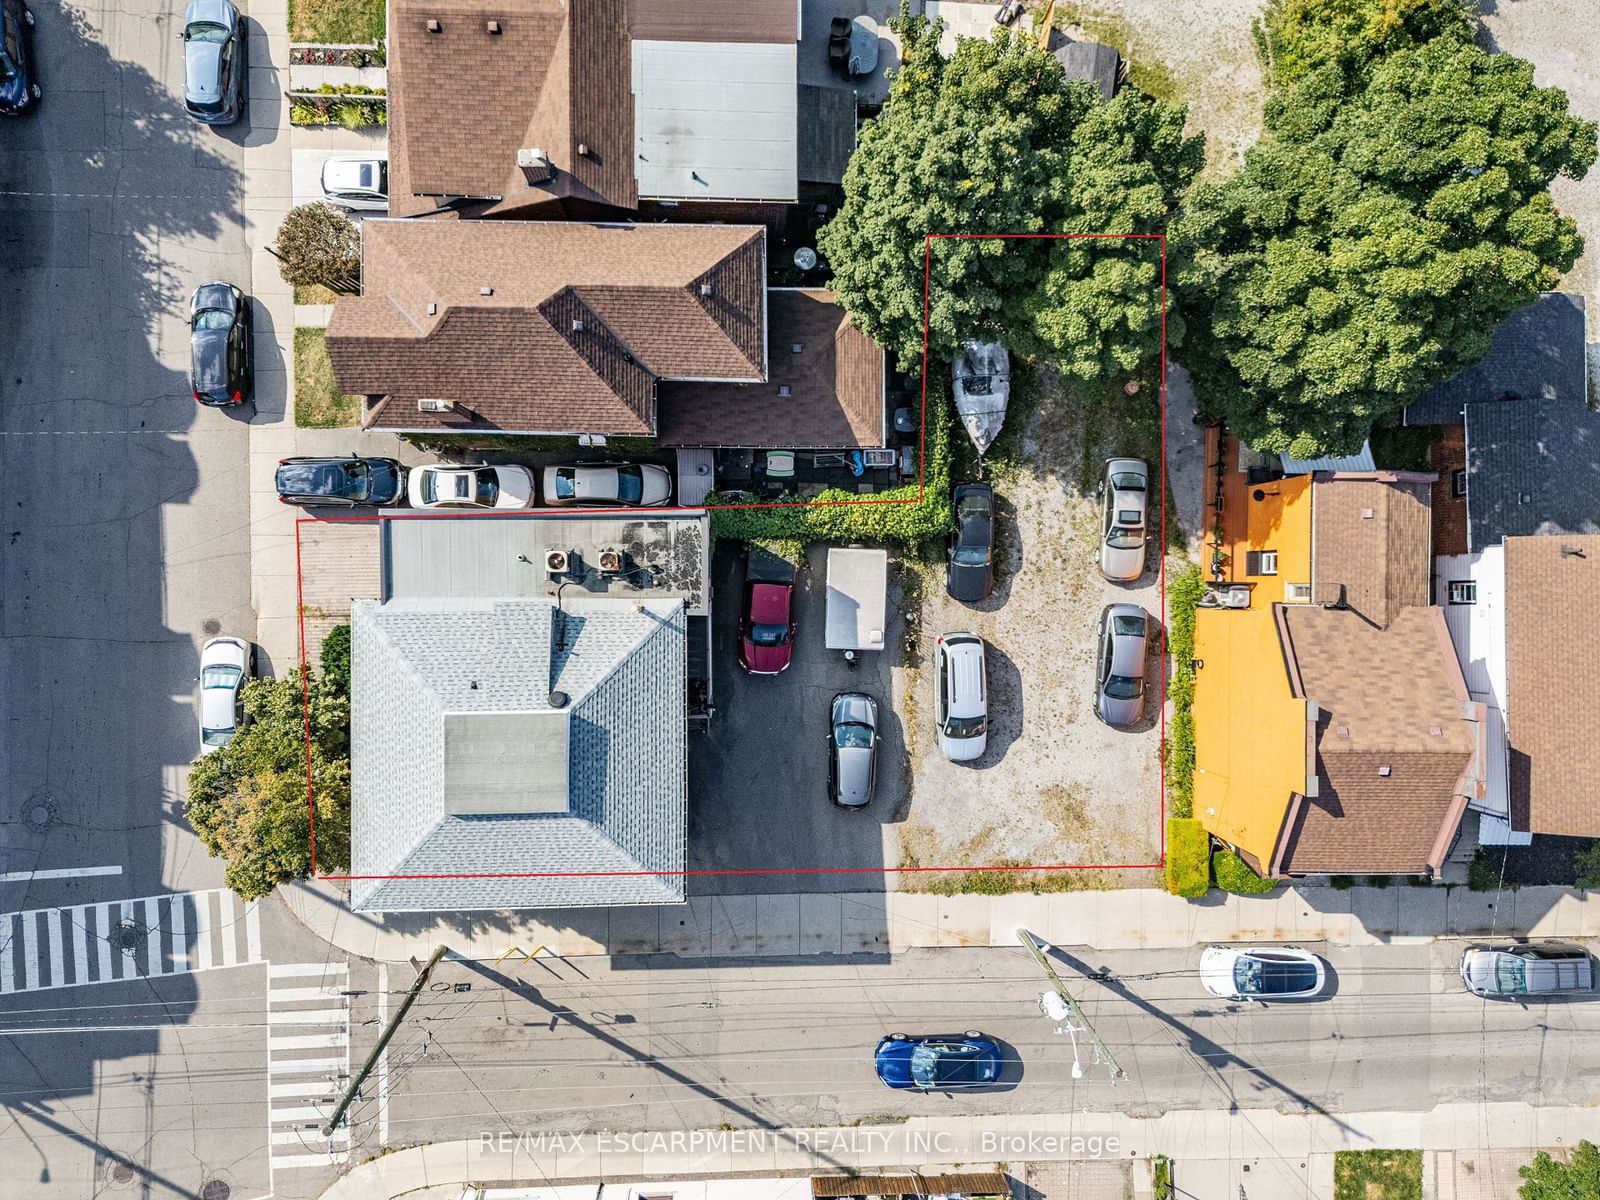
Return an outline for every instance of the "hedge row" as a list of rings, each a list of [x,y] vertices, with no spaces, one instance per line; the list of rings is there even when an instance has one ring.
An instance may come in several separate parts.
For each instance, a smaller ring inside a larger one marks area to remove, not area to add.
[[[926,434],[926,467],[922,487],[915,483],[864,497],[843,489],[829,488],[808,503],[742,508],[712,507],[712,526],[715,537],[746,541],[802,543],[820,540],[851,541],[893,541],[909,547],[949,532],[953,518],[950,500],[950,448],[951,425],[946,404],[930,402]],[[737,503],[715,492],[706,499],[707,506]]]
[[[1210,887],[1210,836],[1195,818],[1168,818],[1165,871],[1167,888],[1173,894],[1181,897],[1196,898],[1205,895]]]
[[[1190,564],[1170,580],[1168,608],[1169,620],[1168,643],[1172,664],[1167,694],[1173,705],[1165,763],[1170,814],[1179,817],[1192,816],[1195,752],[1192,707],[1195,685],[1194,660],[1194,633],[1196,609],[1205,587],[1199,564]]]
[[[1211,865],[1216,884],[1223,890],[1236,895],[1265,895],[1279,887],[1278,881],[1263,878],[1255,873],[1236,852],[1226,849],[1218,849],[1212,854]]]

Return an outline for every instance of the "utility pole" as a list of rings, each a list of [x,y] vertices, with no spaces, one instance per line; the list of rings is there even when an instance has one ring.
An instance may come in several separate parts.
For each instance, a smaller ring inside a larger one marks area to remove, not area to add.
[[[1125,1073],[1085,1015],[1040,947],[1040,940],[1025,928],[1019,927],[1016,932],[1020,942],[1030,953],[1051,982],[1054,992],[1065,1005],[1076,1025],[1067,1026],[1071,1032],[1085,1032],[1090,1039],[1098,1062],[1108,1068],[1112,1080],[1127,1078]]]
[[[427,981],[432,969],[447,951],[447,947],[441,944],[436,947],[427,962],[419,967],[414,981],[362,1066],[353,1078],[332,1114],[320,1129],[321,1136],[330,1137],[339,1124],[361,1085],[370,1073]],[[415,968],[418,964],[413,957],[412,963]]]

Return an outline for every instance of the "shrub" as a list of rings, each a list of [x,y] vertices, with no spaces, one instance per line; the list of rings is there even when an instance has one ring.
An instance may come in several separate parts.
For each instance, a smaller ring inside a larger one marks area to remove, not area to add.
[[[1173,817],[1168,819],[1165,873],[1167,888],[1171,894],[1188,898],[1204,896],[1210,887],[1210,838],[1197,819]]]
[[[1329,881],[1332,888],[1336,890],[1349,890],[1354,886],[1355,880],[1353,876],[1345,875],[1332,875]]]
[[[953,522],[950,500],[950,418],[944,401],[930,398],[926,446],[927,460],[922,487],[915,483],[862,498],[841,489],[827,489],[810,502],[771,506],[711,509],[714,536],[744,541],[802,543],[823,540],[848,541],[893,541],[911,549],[928,539],[945,535]],[[707,506],[734,504],[728,496],[714,493],[706,499]]]
[[[279,228],[274,248],[279,261],[280,273],[286,282],[298,285],[321,284],[338,290],[351,291],[358,286],[361,264],[361,240],[359,230],[337,206],[324,202],[313,202],[290,209]]]
[[[1189,564],[1171,579],[1168,590],[1168,644],[1172,661],[1172,672],[1167,691],[1173,711],[1165,754],[1165,769],[1170,811],[1174,817],[1192,816],[1195,753],[1192,710],[1195,682],[1193,665],[1195,613],[1204,589],[1204,580],[1198,564]]]
[[[1392,877],[1388,875],[1368,875],[1366,881],[1368,886],[1380,889],[1386,889],[1391,885]]]
[[[1577,873],[1574,884],[1578,889],[1600,889],[1600,840],[1597,840],[1577,856]]]
[[[350,690],[351,674],[351,627],[346,623],[333,628],[325,635],[320,655],[323,678],[329,687],[341,694],[348,695]]]
[[[1279,885],[1279,881],[1263,878],[1255,873],[1236,852],[1226,849],[1218,849],[1212,854],[1211,863],[1216,885],[1223,890],[1236,895],[1265,895],[1275,890]]]
[[[1480,846],[1468,868],[1467,887],[1474,892],[1489,892],[1499,890],[1502,881],[1504,861],[1503,857],[1498,861],[1492,858],[1488,849]]]

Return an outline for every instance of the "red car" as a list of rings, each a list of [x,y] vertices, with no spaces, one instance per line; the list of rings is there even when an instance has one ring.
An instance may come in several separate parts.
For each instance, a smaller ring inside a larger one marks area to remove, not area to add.
[[[745,593],[740,625],[739,663],[744,669],[752,674],[777,675],[791,664],[795,631],[793,602],[794,584],[794,566],[786,561],[753,549],[746,566]]]

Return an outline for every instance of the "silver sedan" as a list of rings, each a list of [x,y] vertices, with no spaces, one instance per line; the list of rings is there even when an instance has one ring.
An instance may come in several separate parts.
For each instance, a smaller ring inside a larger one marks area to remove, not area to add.
[[[1148,466],[1144,461],[1132,458],[1114,458],[1106,461],[1100,488],[1102,503],[1102,540],[1098,568],[1107,579],[1117,582],[1134,582],[1144,573],[1149,480]]]
[[[1101,721],[1115,727],[1126,727],[1137,723],[1143,715],[1145,699],[1145,665],[1149,626],[1147,614],[1140,606],[1131,604],[1111,604],[1103,610],[1099,625],[1095,711]]]
[[[829,742],[829,798],[838,806],[855,809],[865,808],[873,797],[878,739],[878,706],[874,698],[863,693],[847,692],[836,695],[832,700]]]

